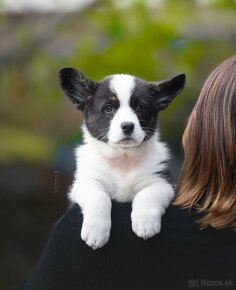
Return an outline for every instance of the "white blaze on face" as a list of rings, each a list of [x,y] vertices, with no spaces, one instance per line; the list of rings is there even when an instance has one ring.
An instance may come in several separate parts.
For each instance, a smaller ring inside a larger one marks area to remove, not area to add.
[[[144,139],[145,134],[141,127],[137,116],[130,106],[130,100],[135,84],[135,79],[133,76],[122,74],[113,75],[110,81],[110,88],[112,92],[116,95],[118,99],[120,104],[119,108],[115,114],[110,124],[110,127],[108,135],[109,143],[112,145],[126,147],[131,147],[140,145]],[[134,140],[127,142],[121,142],[126,137],[121,128],[121,124],[124,122],[132,122],[134,125],[134,129],[132,134],[130,137]]]

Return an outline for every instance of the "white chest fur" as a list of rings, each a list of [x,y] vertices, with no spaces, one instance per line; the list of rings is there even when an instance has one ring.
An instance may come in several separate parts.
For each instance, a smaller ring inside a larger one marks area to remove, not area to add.
[[[75,177],[75,182],[77,179],[82,188],[84,183],[90,182],[94,180],[102,186],[111,199],[115,199],[123,202],[132,201],[135,195],[144,188],[157,182],[161,178],[156,173],[165,169],[166,164],[162,162],[167,160],[169,156],[168,151],[165,145],[158,141],[158,137],[154,136],[151,140],[144,142],[139,148],[112,148],[106,144],[93,140],[79,147],[76,152],[77,170]],[[74,193],[78,195],[81,189],[78,188],[78,192]],[[70,196],[73,201],[75,196]]]

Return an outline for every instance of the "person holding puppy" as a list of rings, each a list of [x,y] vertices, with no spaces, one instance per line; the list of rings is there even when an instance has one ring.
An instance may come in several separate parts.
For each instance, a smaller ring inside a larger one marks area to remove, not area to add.
[[[183,144],[185,157],[177,190],[176,198],[163,217],[161,232],[150,239],[145,241],[135,236],[131,229],[131,207],[129,203],[122,203],[112,202],[112,226],[110,238],[107,244],[99,250],[94,251],[84,243],[80,236],[83,219],[82,214],[78,205],[73,205],[53,226],[49,240],[40,259],[28,279],[17,288],[21,290],[53,289],[80,290],[113,290],[190,289],[194,287],[213,287],[210,289],[236,289],[236,135],[236,55],[221,63],[208,77],[203,87],[191,114],[183,136]]]

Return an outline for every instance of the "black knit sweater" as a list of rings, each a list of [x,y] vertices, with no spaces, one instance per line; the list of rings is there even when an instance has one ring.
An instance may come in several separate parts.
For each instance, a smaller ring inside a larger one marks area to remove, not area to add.
[[[150,239],[145,241],[139,238],[132,232],[130,216],[131,212],[131,205],[113,202],[112,211],[112,227],[109,242],[102,248],[95,251],[87,246],[80,237],[82,218],[80,208],[76,205],[71,206],[67,211],[53,226],[49,239],[40,259],[26,281],[19,286],[18,290],[120,290],[189,289],[197,287],[201,289],[236,289],[236,233],[230,229],[216,230],[210,228],[200,231],[195,221],[198,214],[170,206],[163,218],[161,233]]]

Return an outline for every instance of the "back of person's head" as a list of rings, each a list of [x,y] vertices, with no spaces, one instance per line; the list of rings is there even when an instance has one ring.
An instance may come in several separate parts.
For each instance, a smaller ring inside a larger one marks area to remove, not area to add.
[[[199,220],[202,228],[209,226],[216,228],[222,228],[230,226],[236,228],[236,56],[233,56],[222,63],[213,71],[207,79],[191,114],[183,136],[183,145],[185,157],[177,190],[177,196],[174,204],[186,207],[194,207],[203,213],[203,217]]]

